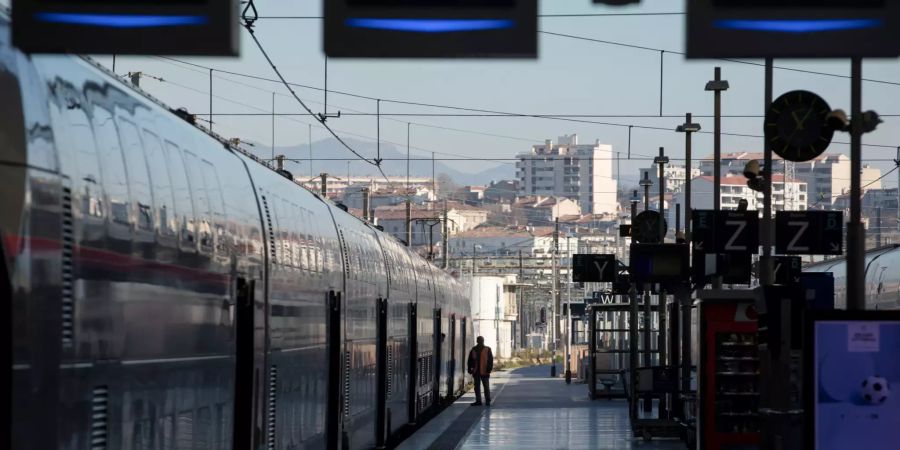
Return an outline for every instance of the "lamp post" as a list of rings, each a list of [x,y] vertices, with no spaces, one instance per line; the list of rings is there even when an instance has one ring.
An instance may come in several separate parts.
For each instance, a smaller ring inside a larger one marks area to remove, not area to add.
[[[680,389],[682,393],[690,392],[691,360],[691,313],[692,309],[691,294],[691,289],[689,288],[680,290],[677,301],[681,309],[681,321],[680,325],[681,337],[681,351],[677,353],[673,351],[671,355],[673,367],[680,365]],[[675,132],[685,133],[685,180],[684,189],[685,195],[684,206],[684,238],[687,243],[689,253],[691,250],[691,221],[692,211],[691,207],[692,159],[692,134],[701,130],[700,123],[692,123],[692,113],[685,113],[685,123],[676,127]],[[677,416],[681,417],[683,413],[682,401],[677,397],[674,407]],[[674,341],[671,348],[676,348]],[[680,361],[675,360],[680,356]],[[673,317],[673,321],[677,319]]]
[[[571,383],[571,369],[570,364],[572,336],[571,305],[571,286],[572,282],[571,275],[571,261],[568,265],[566,284],[567,284],[567,298],[566,331],[566,368],[565,377],[567,385]],[[569,242],[569,235],[567,232],[566,239],[566,253],[568,258],[571,258],[571,248]]]
[[[636,285],[630,289],[629,310],[629,359],[631,379],[631,386],[635,386],[637,380],[636,369],[639,364],[638,343],[639,339],[638,326],[638,306]],[[640,200],[639,191],[634,189],[630,200],[631,208],[632,237],[634,232],[633,229],[638,207]],[[631,395],[633,399],[630,403],[629,417],[633,419],[637,417],[637,397],[632,388]]]
[[[729,88],[729,82],[721,79],[721,67],[715,67],[714,72],[714,79],[708,82],[705,87],[705,91],[710,91],[714,93],[714,191],[713,195],[714,203],[714,210],[718,212],[721,208],[721,93]],[[720,276],[714,276],[713,286],[716,288],[721,288],[722,280]],[[716,273],[720,270],[717,266]]]

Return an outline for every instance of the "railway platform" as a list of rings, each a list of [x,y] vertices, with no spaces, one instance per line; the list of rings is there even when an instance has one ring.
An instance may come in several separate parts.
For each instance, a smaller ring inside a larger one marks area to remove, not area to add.
[[[484,450],[491,449],[576,449],[625,450],[634,448],[668,450],[685,450],[685,445],[677,439],[644,441],[640,438],[633,437],[628,415],[628,403],[624,400],[590,400],[585,385],[574,383],[567,385],[563,378],[549,378],[550,366],[536,366],[494,373],[491,380],[492,406],[469,406],[475,400],[472,391],[466,394],[399,445],[398,450],[428,449],[437,450],[470,449]]]

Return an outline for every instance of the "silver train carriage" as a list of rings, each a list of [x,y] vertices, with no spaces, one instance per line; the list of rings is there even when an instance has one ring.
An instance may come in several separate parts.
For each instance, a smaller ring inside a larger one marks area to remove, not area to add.
[[[900,309],[900,246],[894,245],[867,251],[865,255],[865,302],[867,310],[890,309]],[[845,257],[840,257],[807,265],[802,270],[813,272],[831,272],[834,278],[835,288],[835,308],[844,309],[847,303],[846,276],[846,261]]]
[[[10,20],[0,14],[0,252],[0,298],[5,299],[5,360],[13,381],[5,402],[12,419],[3,433],[14,449],[251,449],[371,448],[383,445],[409,425],[423,420],[442,402],[461,394],[466,384],[465,350],[474,341],[469,303],[462,285],[392,238],[301,187],[214,135],[205,133],[146,94],[87,59],[75,56],[26,56],[10,45]]]

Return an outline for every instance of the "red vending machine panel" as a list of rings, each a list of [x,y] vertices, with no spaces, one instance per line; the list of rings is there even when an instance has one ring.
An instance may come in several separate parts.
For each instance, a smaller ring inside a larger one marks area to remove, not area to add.
[[[700,363],[698,379],[699,405],[698,437],[700,450],[742,450],[754,447],[760,443],[758,406],[759,402],[759,359],[757,343],[757,316],[754,304],[751,300],[728,300],[706,299],[700,301],[699,311],[700,317]]]

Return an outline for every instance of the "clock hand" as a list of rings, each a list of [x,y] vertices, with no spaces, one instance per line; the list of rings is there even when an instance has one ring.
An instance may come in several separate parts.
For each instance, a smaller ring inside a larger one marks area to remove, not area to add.
[[[803,118],[798,119],[796,110],[792,111],[791,115],[794,120],[796,124],[796,130],[803,130],[805,121],[807,120],[812,111],[812,108],[809,108]]]

